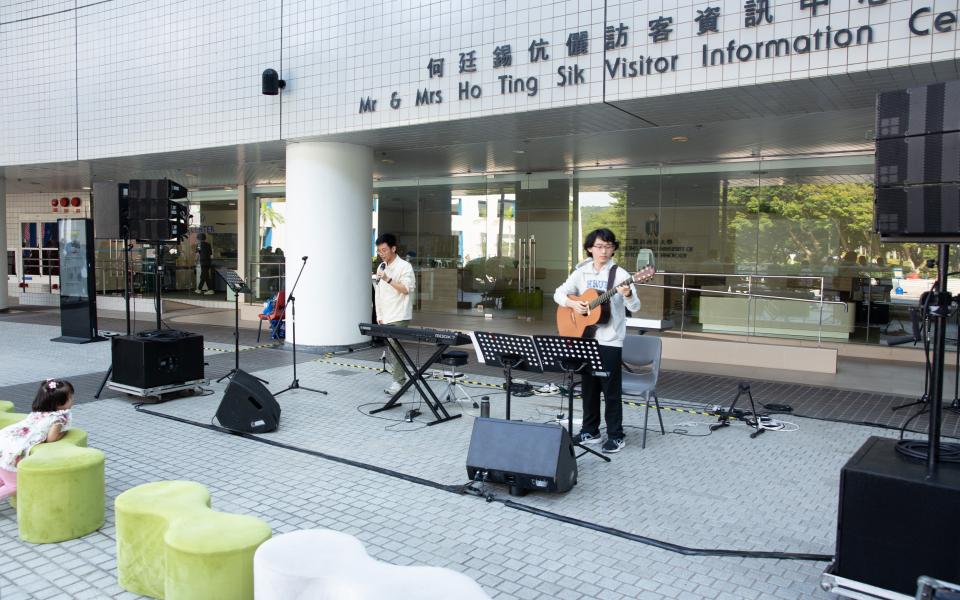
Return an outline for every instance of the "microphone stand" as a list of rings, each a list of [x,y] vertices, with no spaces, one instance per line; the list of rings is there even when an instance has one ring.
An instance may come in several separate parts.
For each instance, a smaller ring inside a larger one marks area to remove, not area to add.
[[[301,389],[327,395],[328,392],[322,390],[301,386],[297,377],[296,344],[296,335],[295,312],[296,301],[294,293],[307,261],[308,256],[303,256],[301,268],[287,298],[287,302],[291,308],[291,315],[293,350],[293,380],[291,384],[279,392],[274,393],[275,397],[287,391]]]

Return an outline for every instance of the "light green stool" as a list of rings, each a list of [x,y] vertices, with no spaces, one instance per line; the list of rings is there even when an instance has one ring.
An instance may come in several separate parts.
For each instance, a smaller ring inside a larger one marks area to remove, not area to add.
[[[138,486],[119,495],[115,500],[116,523],[118,584],[126,590],[147,596],[169,600],[193,599],[228,600],[253,599],[253,557],[257,548],[272,535],[270,526],[255,517],[218,512],[211,509],[209,492],[203,484],[187,481],[161,481]]]
[[[87,433],[80,429],[70,429],[62,439],[52,443],[43,443],[33,447],[29,455],[20,462],[17,469],[17,494],[10,498],[10,503],[17,511],[19,535],[22,540],[33,543],[53,543],[81,537],[99,529],[104,524],[104,455],[100,450],[87,448]],[[22,420],[26,415],[8,412],[12,405],[8,402],[0,402],[0,427]]]

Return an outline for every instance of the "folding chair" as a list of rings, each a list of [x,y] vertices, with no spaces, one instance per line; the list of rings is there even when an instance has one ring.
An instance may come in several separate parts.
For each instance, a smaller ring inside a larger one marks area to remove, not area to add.
[[[662,343],[659,337],[644,335],[629,335],[625,337],[622,353],[623,368],[622,375],[622,394],[629,396],[643,396],[645,400],[644,429],[641,448],[645,448],[647,433],[647,427],[651,396],[654,401],[662,435],[666,435],[656,391],[661,359]]]
[[[271,339],[277,339],[277,332],[279,325],[285,318],[285,291],[282,290],[278,292],[276,301],[274,305],[274,310],[269,314],[258,314],[259,321],[257,342],[259,343],[261,337],[262,325],[265,320],[270,322]]]

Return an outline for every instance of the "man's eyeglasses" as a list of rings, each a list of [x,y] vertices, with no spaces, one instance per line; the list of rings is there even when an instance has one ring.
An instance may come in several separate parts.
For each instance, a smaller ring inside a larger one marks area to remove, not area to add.
[[[609,250],[611,251],[615,250],[615,246],[611,244],[596,244],[591,247],[595,250],[601,251],[605,250]]]

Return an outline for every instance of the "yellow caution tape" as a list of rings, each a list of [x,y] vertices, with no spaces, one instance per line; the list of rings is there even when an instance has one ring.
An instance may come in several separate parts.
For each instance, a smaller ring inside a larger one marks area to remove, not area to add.
[[[330,353],[316,361],[334,365],[372,371],[382,371],[382,367],[376,367],[332,360],[330,359],[335,354]],[[713,413],[685,408],[660,406],[659,410],[706,416],[710,417],[717,416]],[[503,389],[503,384],[495,384],[473,380],[461,380],[460,383],[486,387],[494,389]],[[641,402],[634,402],[623,400],[622,404],[635,408],[646,408],[648,404]],[[657,408],[657,404],[652,404],[650,408]]]

